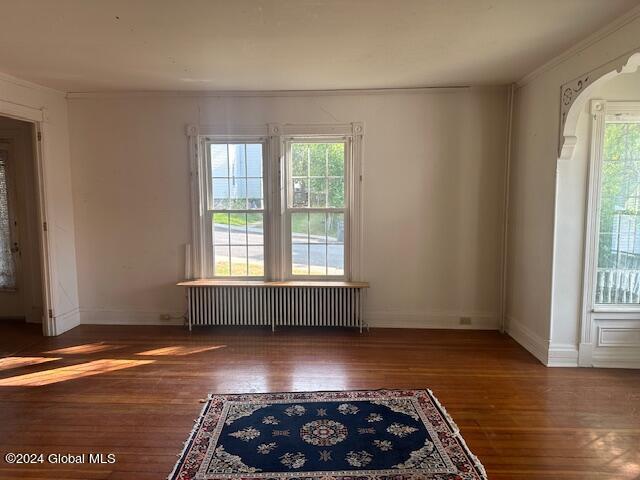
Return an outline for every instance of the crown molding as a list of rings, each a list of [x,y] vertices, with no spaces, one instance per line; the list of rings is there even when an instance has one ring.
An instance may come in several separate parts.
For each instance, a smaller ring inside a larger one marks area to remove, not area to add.
[[[66,96],[66,92],[42,85],[31,82],[8,74],[0,72],[0,81],[10,83],[21,87],[28,88],[34,90],[42,91],[54,94],[61,96]]]
[[[546,72],[553,69],[567,60],[608,37],[640,17],[640,5],[630,10],[576,44],[532,71],[516,82],[516,87],[521,88],[534,80]],[[636,50],[636,48],[630,50]]]
[[[263,91],[178,91],[171,90],[163,91],[122,91],[70,92],[65,95],[69,99],[119,99],[123,98],[188,97],[291,97],[326,96],[369,95],[402,94],[427,94],[458,93],[462,91],[481,91],[506,89],[505,85],[465,86],[422,87],[410,88],[357,89],[331,90],[285,90]]]

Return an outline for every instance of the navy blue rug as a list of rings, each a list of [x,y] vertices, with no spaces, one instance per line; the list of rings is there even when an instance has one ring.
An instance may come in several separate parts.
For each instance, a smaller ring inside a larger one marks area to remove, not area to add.
[[[476,480],[487,479],[484,470],[477,458],[470,453],[456,426],[429,390],[378,390],[372,391],[283,393],[269,394],[215,395],[209,398],[169,480],[268,479],[305,479],[320,478],[328,480],[371,479]]]

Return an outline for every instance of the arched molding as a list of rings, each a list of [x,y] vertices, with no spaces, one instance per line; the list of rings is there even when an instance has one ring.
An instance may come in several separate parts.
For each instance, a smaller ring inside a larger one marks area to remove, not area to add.
[[[634,73],[640,66],[640,47],[562,85],[560,93],[559,158],[563,160],[571,159],[577,142],[576,131],[579,117],[594,90],[597,86],[622,73]]]

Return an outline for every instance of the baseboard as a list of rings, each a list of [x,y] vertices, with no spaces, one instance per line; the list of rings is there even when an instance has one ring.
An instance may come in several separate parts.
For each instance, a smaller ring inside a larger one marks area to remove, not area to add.
[[[557,344],[551,343],[548,354],[548,361],[547,366],[552,367],[578,367],[578,349],[576,345],[572,344]]]
[[[533,355],[541,362],[545,365],[549,365],[549,342],[533,332],[527,327],[513,317],[509,317],[507,333],[517,342]]]
[[[93,309],[88,309],[80,308],[80,324],[108,325],[183,325],[185,321],[181,318],[184,312],[150,311],[120,310]],[[166,314],[179,318],[173,318],[169,320],[161,320],[160,316]]]
[[[395,312],[376,311],[364,313],[364,321],[369,327],[392,328],[444,329],[499,330],[499,324],[496,314],[474,313],[418,312]],[[460,325],[460,317],[468,317],[472,322],[468,325]]]
[[[604,368],[619,368],[640,369],[640,350],[636,348],[606,347],[599,347],[594,349],[593,353],[592,362],[593,367]]]
[[[488,314],[464,314],[390,312],[369,312],[364,314],[365,322],[369,327],[392,328],[457,329],[498,330],[499,326],[496,316]],[[89,309],[81,308],[80,312],[81,324],[128,325],[183,325],[183,319],[160,320],[160,315],[169,313],[173,317],[182,316],[182,312],[120,310],[94,309]],[[460,316],[471,318],[471,325],[459,325]]]
[[[80,317],[80,311],[78,307],[62,314],[56,314],[55,319],[55,326],[56,332],[54,334],[59,335],[72,329],[81,324]]]

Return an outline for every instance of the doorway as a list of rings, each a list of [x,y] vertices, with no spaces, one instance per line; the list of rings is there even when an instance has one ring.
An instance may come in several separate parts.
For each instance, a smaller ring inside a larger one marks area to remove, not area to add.
[[[42,255],[40,246],[39,217],[35,153],[35,132],[33,123],[0,116],[0,323],[11,323],[16,326],[27,323],[34,324],[42,324],[44,315],[42,276]]]

